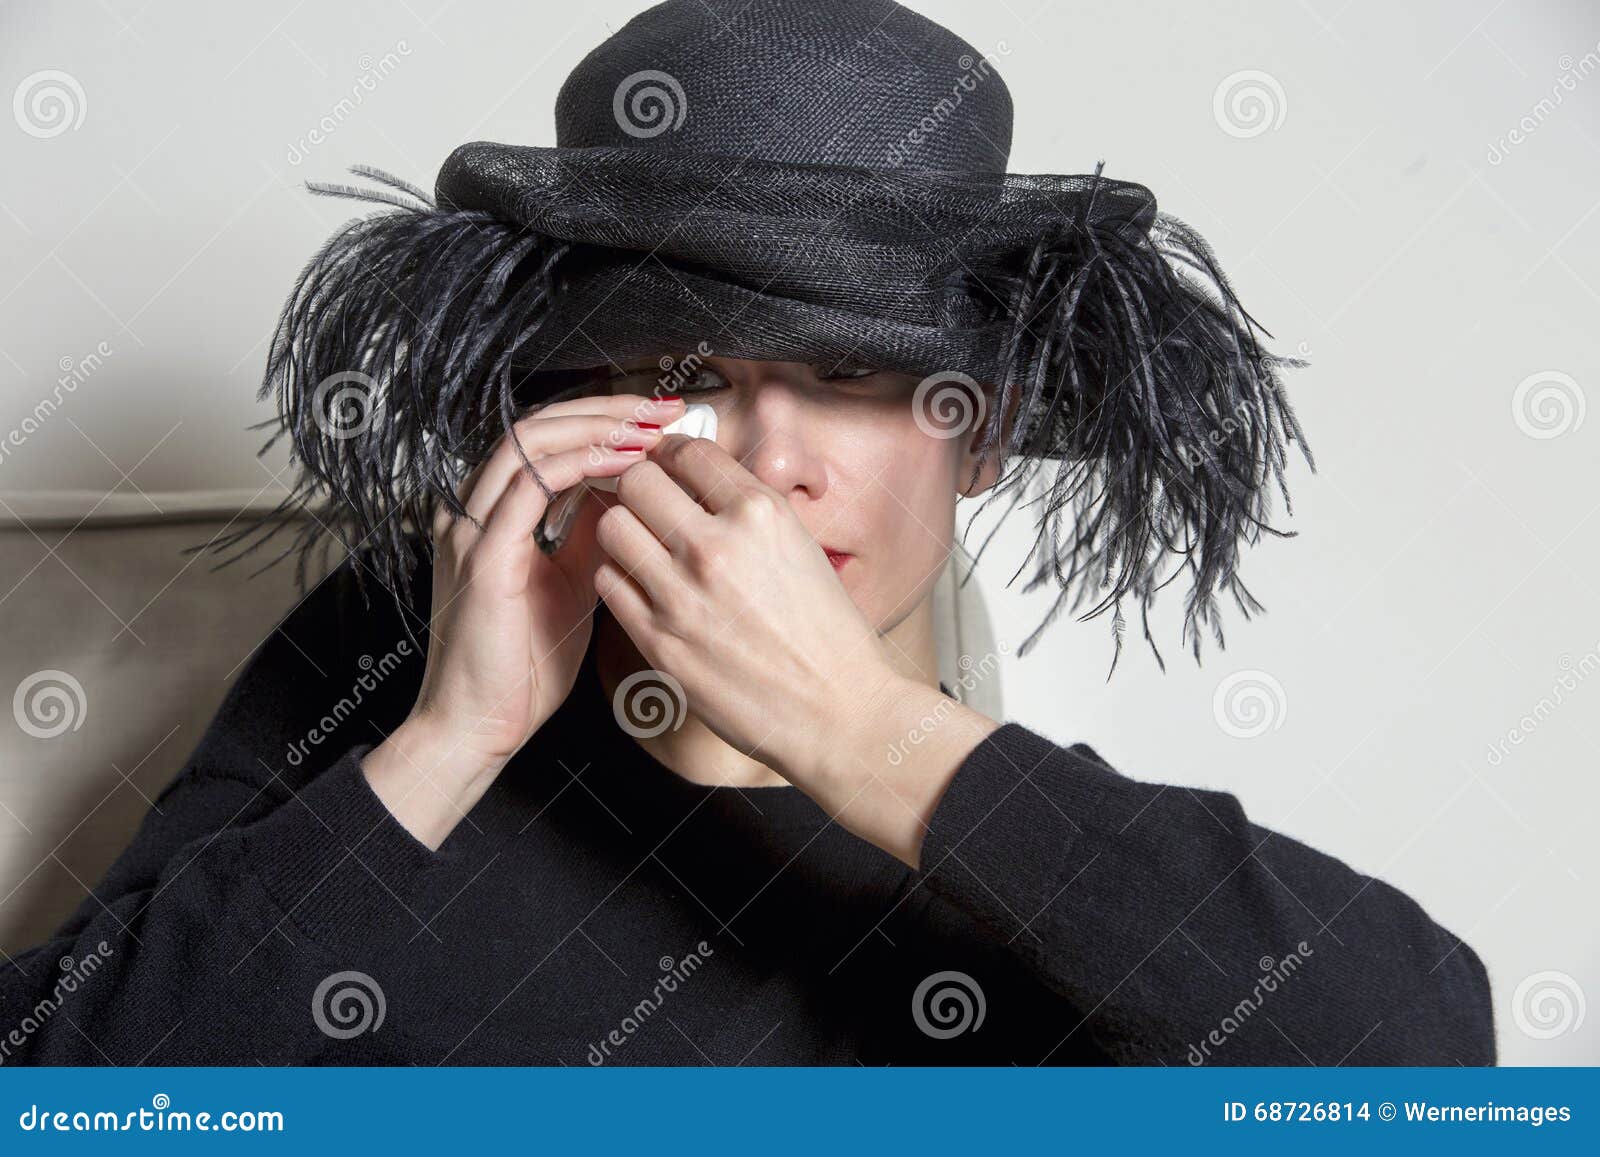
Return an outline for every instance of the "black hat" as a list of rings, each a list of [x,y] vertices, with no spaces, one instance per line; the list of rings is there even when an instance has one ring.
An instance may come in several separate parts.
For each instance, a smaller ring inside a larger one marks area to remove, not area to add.
[[[1148,187],[1102,176],[1008,174],[1012,98],[990,59],[939,25],[889,0],[668,0],[638,15],[590,53],[565,80],[556,103],[556,145],[464,143],[444,161],[432,194],[375,168],[353,167],[373,188],[311,184],[312,190],[389,205],[342,228],[307,265],[283,311],[260,396],[275,396],[301,475],[286,507],[318,499],[324,506],[290,549],[306,550],[331,528],[401,597],[416,529],[426,530],[438,501],[463,516],[455,488],[526,407],[551,400],[582,369],[675,350],[923,375],[917,402],[949,433],[980,431],[980,451],[999,454],[1004,470],[987,498],[1032,496],[1038,531],[1028,584],[1060,587],[1050,616],[1093,599],[1086,617],[1112,608],[1120,651],[1123,598],[1133,596],[1145,617],[1157,588],[1187,572],[1186,635],[1198,660],[1202,626],[1222,641],[1215,596],[1226,590],[1246,617],[1260,608],[1237,577],[1240,547],[1267,527],[1272,489],[1282,492],[1287,444],[1308,450],[1276,372],[1299,361],[1269,354],[1202,237],[1158,206]]]

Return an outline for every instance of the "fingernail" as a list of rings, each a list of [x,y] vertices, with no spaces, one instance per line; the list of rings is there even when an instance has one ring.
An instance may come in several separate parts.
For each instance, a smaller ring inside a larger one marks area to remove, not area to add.
[[[671,402],[680,401],[682,397],[679,395],[662,395],[657,400],[663,404]]]
[[[624,445],[619,445],[614,448],[616,451],[625,453],[638,452],[644,452],[646,448],[642,445],[636,444],[628,444]]]
[[[644,430],[658,430],[662,429],[661,424],[644,422],[637,422],[633,424],[639,429]]]

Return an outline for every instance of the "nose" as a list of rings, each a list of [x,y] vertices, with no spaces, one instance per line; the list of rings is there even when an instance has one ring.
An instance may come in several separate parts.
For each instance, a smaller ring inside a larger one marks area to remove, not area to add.
[[[821,451],[823,440],[819,409],[814,392],[808,388],[808,370],[803,366],[786,363],[758,363],[751,367],[751,378],[737,394],[737,402],[727,426],[728,437],[718,439],[753,474],[786,498],[815,501],[821,498],[828,487],[828,472]]]

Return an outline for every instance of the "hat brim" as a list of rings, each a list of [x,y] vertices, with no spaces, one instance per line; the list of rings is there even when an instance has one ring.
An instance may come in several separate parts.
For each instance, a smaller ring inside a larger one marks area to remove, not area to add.
[[[486,213],[569,245],[555,276],[563,291],[552,304],[540,341],[517,360],[529,368],[566,369],[710,343],[726,356],[879,366],[916,374],[958,372],[992,382],[1000,372],[1020,270],[1036,245],[1054,230],[1091,229],[1133,239],[1146,235],[1157,216],[1155,198],[1145,186],[1094,176],[1047,176],[825,165],[633,148],[560,148],[476,142],[456,148],[441,168],[435,187],[438,206]]]
[[[867,169],[621,148],[562,149],[477,143],[456,149],[440,172],[435,198],[381,171],[357,168],[383,191],[313,185],[316,191],[386,203],[396,210],[351,222],[307,265],[285,307],[264,378],[303,470],[292,501],[328,496],[322,518],[369,549],[382,580],[405,591],[408,531],[428,527],[437,503],[466,516],[455,491],[464,475],[515,422],[528,372],[598,365],[706,344],[716,355],[867,366],[994,386],[988,409],[975,414],[971,435],[974,454],[1010,462],[987,498],[1029,496],[1038,518],[1031,583],[1060,586],[1055,613],[1093,599],[1088,616],[1114,609],[1119,651],[1124,598],[1148,610],[1157,590],[1186,572],[1185,636],[1198,660],[1202,627],[1221,640],[1217,596],[1227,592],[1246,616],[1258,607],[1237,574],[1242,546],[1267,530],[1274,488],[1286,499],[1286,446],[1309,452],[1277,373],[1299,361],[1270,355],[1202,237],[1158,208],[1146,187],[1103,177]],[[934,406],[948,395],[919,388],[918,404]],[[350,432],[353,381],[359,429]]]

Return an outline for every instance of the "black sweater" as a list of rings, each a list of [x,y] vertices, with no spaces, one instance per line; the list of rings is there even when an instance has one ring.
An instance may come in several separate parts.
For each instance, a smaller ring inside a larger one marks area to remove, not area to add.
[[[917,872],[841,828],[798,789],[698,787],[658,763],[618,726],[589,659],[572,694],[435,853],[411,837],[368,788],[358,763],[413,703],[424,661],[384,592],[365,602],[346,563],[290,615],[247,664],[184,771],[164,790],[132,843],[54,939],[0,966],[0,1063],[791,1064],[1493,1064],[1495,1053],[1489,985],[1478,956],[1397,889],[1250,821],[1231,794],[1139,782],[1117,773],[1084,744],[1062,748],[1016,722],[1005,724],[971,751],[936,810]],[[411,610],[430,605],[427,566],[421,568]]]

